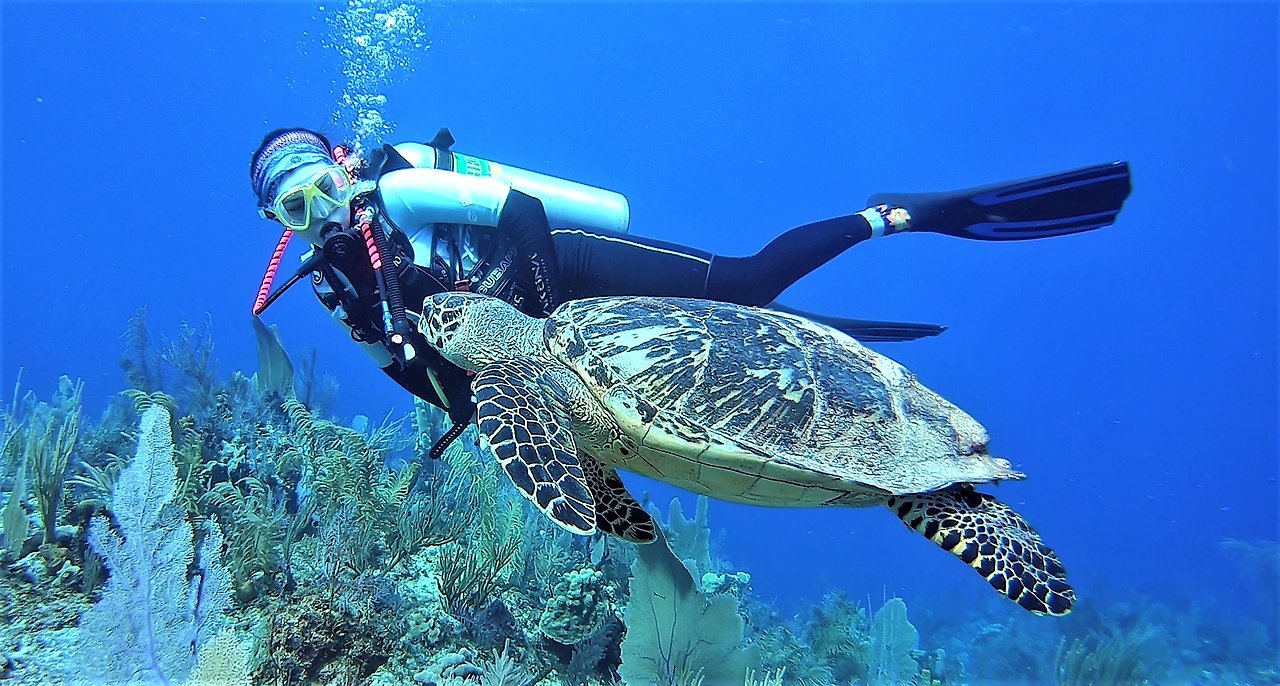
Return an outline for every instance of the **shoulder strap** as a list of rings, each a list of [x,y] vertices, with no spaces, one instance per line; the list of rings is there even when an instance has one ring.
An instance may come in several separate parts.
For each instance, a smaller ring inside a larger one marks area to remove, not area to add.
[[[448,128],[440,128],[429,144],[429,145],[437,150],[435,168],[448,171],[454,171],[454,157],[451,151],[452,145],[456,142]]]
[[[370,153],[368,162],[371,178],[376,181],[380,179],[384,174],[402,169],[414,168],[412,164],[407,160],[390,144],[384,144]]]

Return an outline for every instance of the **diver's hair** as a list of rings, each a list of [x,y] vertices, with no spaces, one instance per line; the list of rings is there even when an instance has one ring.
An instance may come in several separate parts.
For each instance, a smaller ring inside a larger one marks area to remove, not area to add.
[[[297,145],[312,146],[327,156],[331,156],[333,149],[327,137],[318,132],[303,128],[283,128],[269,132],[251,159],[249,170],[251,186],[261,201],[267,185],[266,173],[272,156],[290,146]]]
[[[255,168],[259,159],[263,154],[270,143],[281,135],[294,131],[305,131],[316,136],[324,143],[327,150],[332,151],[333,147],[326,136],[320,132],[300,127],[292,127],[290,128],[282,128],[271,131],[265,135],[260,145],[252,155],[249,170],[252,179]]]

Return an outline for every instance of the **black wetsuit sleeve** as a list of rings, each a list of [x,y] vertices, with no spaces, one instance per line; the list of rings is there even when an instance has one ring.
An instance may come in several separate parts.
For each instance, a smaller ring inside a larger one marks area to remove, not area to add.
[[[419,373],[410,373],[394,364],[388,367],[384,367],[383,371],[395,382],[411,394],[443,409],[445,404],[436,391],[425,374],[418,370]]]
[[[531,315],[541,317],[548,315],[562,300],[561,288],[559,275],[560,271],[545,209],[540,200],[512,188],[498,218],[498,230],[508,236],[514,245],[517,253],[523,260],[519,279],[529,291],[534,302],[532,308],[526,308]]]
[[[418,354],[422,358],[402,369],[396,363],[382,369],[394,381],[411,394],[443,409],[456,398],[469,391],[470,379],[464,371],[445,360],[423,340],[414,343]],[[430,377],[431,372],[435,374],[441,390],[448,397],[442,399]],[[427,366],[433,371],[428,373]]]

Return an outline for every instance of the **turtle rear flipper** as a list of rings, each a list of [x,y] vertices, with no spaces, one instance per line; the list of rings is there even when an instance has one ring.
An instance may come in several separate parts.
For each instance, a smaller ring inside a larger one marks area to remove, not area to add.
[[[555,522],[573,533],[586,535],[596,532],[595,504],[577,457],[577,448],[572,433],[572,424],[566,408],[567,394],[564,388],[542,367],[527,359],[512,359],[493,363],[480,370],[472,381],[478,430],[487,439],[490,449],[520,492]]]
[[[963,560],[980,573],[999,592],[1033,613],[1059,616],[1069,613],[1075,600],[1075,591],[1067,584],[1065,570],[1054,551],[1043,544],[1035,530],[1013,510],[990,495],[977,492],[968,486],[956,486],[941,491],[890,497],[886,504],[905,524]]]
[[[656,526],[651,515],[631,496],[614,468],[602,464],[590,455],[579,453],[579,460],[590,491],[595,500],[597,528],[601,531],[635,543],[651,543],[657,539]]]

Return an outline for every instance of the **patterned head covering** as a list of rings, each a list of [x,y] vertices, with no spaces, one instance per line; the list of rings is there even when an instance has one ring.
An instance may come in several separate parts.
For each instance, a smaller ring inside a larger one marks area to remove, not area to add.
[[[268,134],[262,145],[252,158],[250,170],[252,187],[258,199],[259,207],[266,208],[272,205],[279,183],[286,173],[303,165],[315,162],[334,163],[328,142],[321,134],[305,129],[285,129]]]

